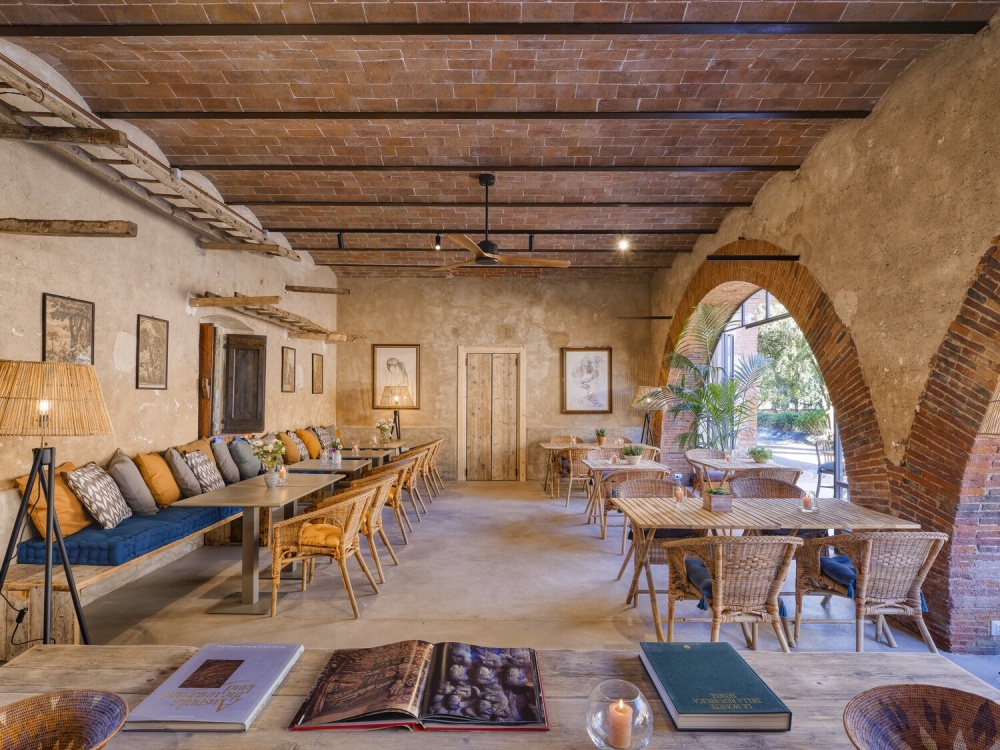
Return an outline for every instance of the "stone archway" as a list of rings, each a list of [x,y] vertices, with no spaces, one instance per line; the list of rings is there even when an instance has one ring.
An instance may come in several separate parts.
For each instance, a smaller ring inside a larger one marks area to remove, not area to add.
[[[678,305],[664,348],[664,353],[671,352],[690,311],[701,302],[719,304],[730,314],[756,288],[765,288],[785,306],[801,329],[817,360],[836,411],[853,502],[878,510],[890,510],[890,496],[886,457],[870,393],[850,331],[837,314],[832,302],[809,270],[797,262],[734,262],[704,262],[690,282]],[[751,255],[783,255],[783,249],[764,241],[742,240],[721,247],[716,254]],[[661,441],[662,454],[675,466],[683,465],[682,455],[673,450],[670,426],[665,424]],[[668,383],[672,373],[661,369],[659,383]]]

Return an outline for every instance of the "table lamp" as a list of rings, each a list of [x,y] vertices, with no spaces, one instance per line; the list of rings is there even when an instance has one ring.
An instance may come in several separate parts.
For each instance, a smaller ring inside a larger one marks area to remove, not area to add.
[[[54,496],[55,468],[55,448],[45,444],[46,437],[85,436],[112,433],[112,428],[95,369],[90,365],[49,362],[31,362],[0,360],[0,436],[40,437],[40,446],[33,449],[33,461],[0,571],[0,589],[4,583],[22,533],[36,481],[47,502],[45,540],[45,568],[43,626],[43,644],[51,642],[53,540],[57,544],[80,628],[83,643],[90,644],[81,604],[55,511]]]
[[[412,395],[408,386],[403,385],[401,386],[388,386],[384,387],[379,405],[380,408],[390,408],[394,410],[394,427],[396,438],[401,439],[399,408],[411,408],[415,406]]]
[[[640,443],[648,445],[652,443],[651,418],[651,408],[646,400],[648,396],[654,393],[660,393],[662,389],[658,386],[637,386],[634,391],[633,397],[630,405],[631,408],[645,412],[643,428]]]

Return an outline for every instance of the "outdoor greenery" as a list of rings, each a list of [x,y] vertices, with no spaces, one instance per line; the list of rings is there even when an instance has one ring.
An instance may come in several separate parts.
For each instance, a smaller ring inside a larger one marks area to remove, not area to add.
[[[826,412],[820,409],[800,411],[780,411],[776,412],[758,411],[757,428],[763,428],[784,432],[801,432],[811,435],[821,435],[829,432],[828,421]]]
[[[762,378],[759,393],[760,403],[773,409],[797,411],[819,407],[828,412],[830,407],[829,397],[824,381],[810,347],[794,319],[789,318],[761,326],[758,335],[758,352],[772,363]]]

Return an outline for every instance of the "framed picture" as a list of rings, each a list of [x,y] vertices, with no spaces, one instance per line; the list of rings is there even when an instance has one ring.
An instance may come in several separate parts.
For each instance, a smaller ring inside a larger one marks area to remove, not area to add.
[[[42,294],[42,336],[43,344],[42,361],[61,362],[92,365],[94,361],[94,318],[95,304],[90,302],[46,293]]]
[[[419,345],[400,345],[372,345],[372,398],[373,408],[419,409],[420,389],[419,355],[420,351]],[[380,405],[384,389],[388,386],[407,386],[413,404],[404,403],[384,407]]]
[[[612,350],[609,346],[602,348],[561,348],[562,413],[612,413]]]
[[[296,350],[289,347],[281,347],[281,392],[294,392],[296,388]]]
[[[323,355],[317,354],[312,354],[312,394],[323,394],[323,377],[324,359]]]
[[[169,325],[168,321],[139,314],[137,318],[136,381],[136,389],[156,389],[161,390],[167,388],[168,357],[168,335]]]

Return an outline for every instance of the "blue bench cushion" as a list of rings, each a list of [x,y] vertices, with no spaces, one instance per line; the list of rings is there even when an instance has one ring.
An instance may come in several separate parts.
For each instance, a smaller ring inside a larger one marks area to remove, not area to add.
[[[240,508],[192,507],[171,506],[160,510],[156,515],[133,516],[124,520],[112,529],[101,529],[96,525],[92,525],[64,539],[67,552],[71,564],[113,566],[123,564],[142,555],[195,533],[199,530],[240,512]],[[32,539],[20,543],[18,550],[18,563],[44,564],[45,544],[43,539]],[[55,564],[62,564],[58,546],[53,547]]]

